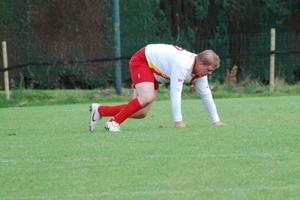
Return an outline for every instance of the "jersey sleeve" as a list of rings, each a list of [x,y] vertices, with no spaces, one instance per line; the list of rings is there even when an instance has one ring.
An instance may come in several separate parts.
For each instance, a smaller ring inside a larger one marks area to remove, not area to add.
[[[214,101],[212,95],[208,82],[207,76],[205,76],[200,78],[199,78],[194,81],[196,88],[201,98],[204,105],[210,116],[213,123],[214,123],[221,120],[219,120],[219,115],[218,115],[216,106]]]
[[[171,73],[170,82],[170,95],[171,105],[173,116],[174,122],[182,121],[183,120],[182,116],[181,103],[181,96],[184,80],[181,76],[179,68],[174,66],[174,67]]]

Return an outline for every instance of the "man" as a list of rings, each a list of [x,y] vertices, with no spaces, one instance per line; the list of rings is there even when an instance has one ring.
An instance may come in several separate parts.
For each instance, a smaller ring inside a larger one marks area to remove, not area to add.
[[[134,88],[134,98],[126,104],[111,106],[101,105],[94,102],[90,107],[91,114],[90,121],[90,130],[94,131],[97,123],[102,117],[111,116],[105,126],[106,130],[114,132],[120,131],[120,125],[128,118],[144,118],[147,114],[155,98],[160,83],[170,82],[170,96],[175,128],[184,128],[185,124],[183,121],[181,110],[181,95],[184,82],[194,82],[197,90],[210,116],[212,121],[215,126],[222,126],[226,125],[220,121],[214,101],[208,83],[207,75],[210,75],[219,65],[220,61],[218,56],[213,50],[206,50],[198,54],[191,53],[177,46],[165,44],[150,44],[141,49],[133,55],[129,62],[130,72]]]

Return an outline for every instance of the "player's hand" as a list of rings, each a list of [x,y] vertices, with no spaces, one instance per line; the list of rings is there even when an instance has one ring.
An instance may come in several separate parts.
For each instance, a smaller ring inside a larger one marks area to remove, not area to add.
[[[228,126],[220,121],[217,122],[216,123],[215,121],[214,126]]]
[[[185,125],[183,121],[178,121],[180,122],[175,122],[175,123],[174,127],[177,128],[185,128]]]

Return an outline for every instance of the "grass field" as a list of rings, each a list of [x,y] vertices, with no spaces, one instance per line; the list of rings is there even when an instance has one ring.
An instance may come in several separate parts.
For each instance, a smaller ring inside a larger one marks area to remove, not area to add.
[[[213,127],[207,113],[200,100],[183,100],[183,114],[187,128],[183,129],[174,129],[169,101],[156,101],[146,119],[139,120],[129,119],[122,126],[122,132],[118,133],[106,132],[103,127],[107,119],[100,121],[95,132],[89,132],[88,127],[89,113],[87,104],[60,105],[4,108],[0,108],[0,200],[9,199],[195,199],[263,199],[300,199],[300,96],[287,96],[285,97],[275,97],[220,99],[215,99],[222,122],[229,125],[225,127]]]

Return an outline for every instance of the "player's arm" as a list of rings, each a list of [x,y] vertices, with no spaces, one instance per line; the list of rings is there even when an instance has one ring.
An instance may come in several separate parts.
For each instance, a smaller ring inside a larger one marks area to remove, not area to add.
[[[195,80],[195,85],[198,92],[206,109],[208,112],[214,125],[219,126],[225,125],[220,121],[216,106],[212,96],[212,94],[208,83],[207,76],[205,76]]]
[[[173,118],[175,123],[174,127],[179,128],[184,128],[185,126],[185,124],[183,122],[181,107],[181,96],[183,85],[184,80],[180,76],[177,71],[175,67],[174,68],[171,73],[170,82],[170,91],[171,107],[173,115]]]

